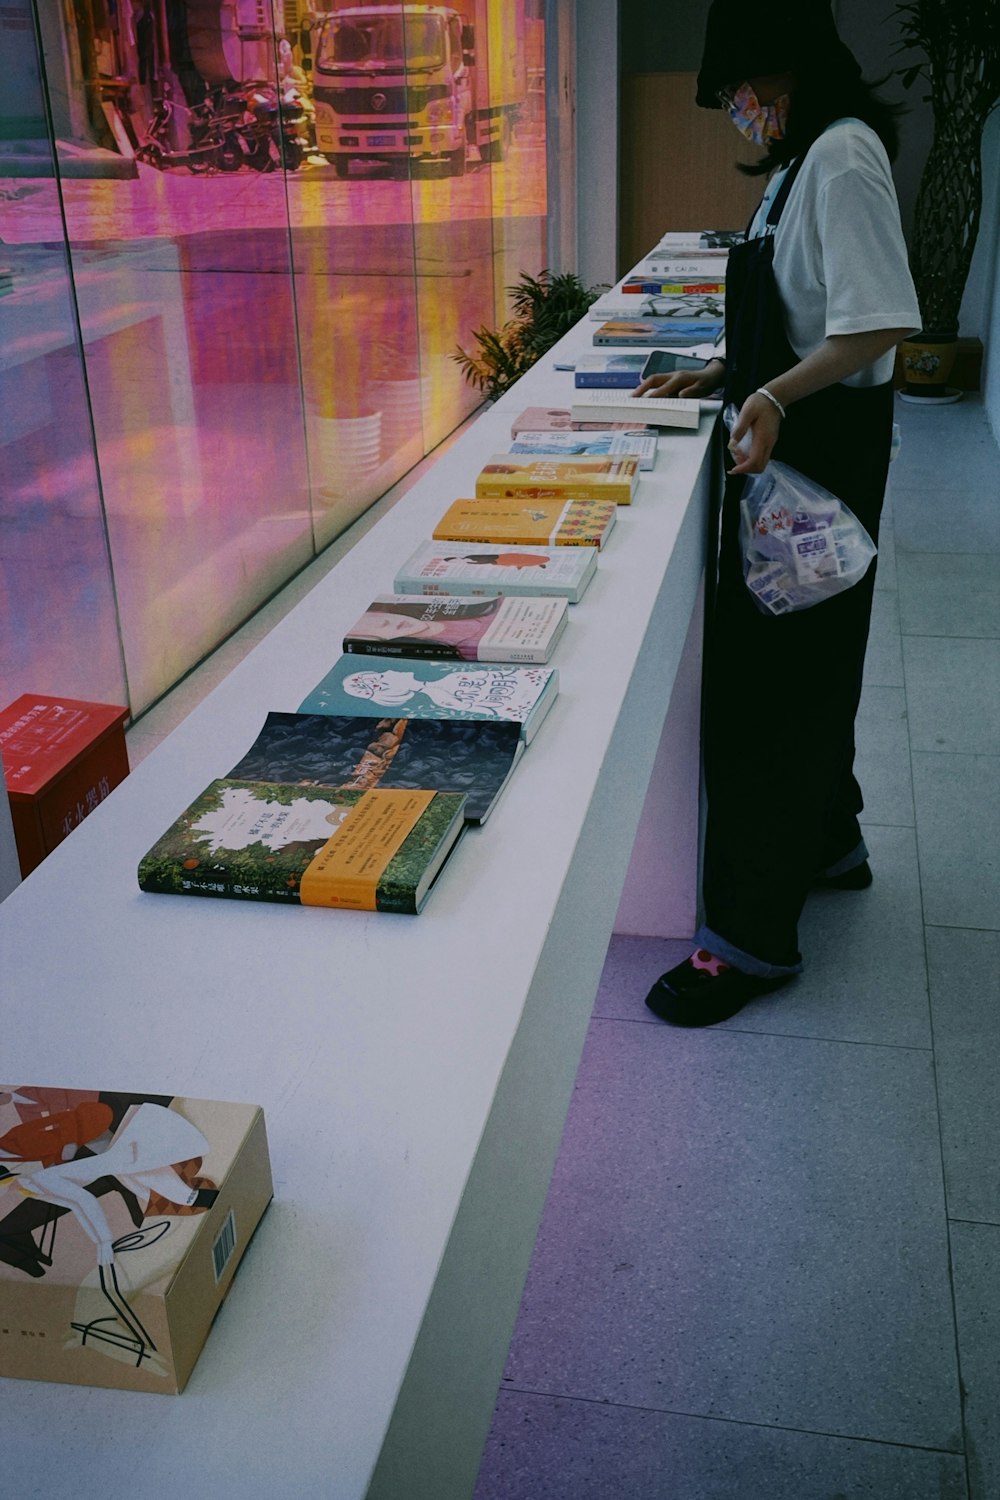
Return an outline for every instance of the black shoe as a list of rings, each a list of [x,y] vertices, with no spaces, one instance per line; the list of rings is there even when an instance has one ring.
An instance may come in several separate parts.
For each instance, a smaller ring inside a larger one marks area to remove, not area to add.
[[[819,875],[811,882],[814,888],[847,890],[854,891],[868,888],[873,882],[873,874],[867,860],[837,875]]]
[[[716,1024],[735,1015],[751,1000],[780,986],[793,976],[789,975],[766,977],[752,975],[730,966],[717,974],[695,968],[689,958],[660,977],[646,997],[645,1004],[660,1019],[677,1026],[700,1027]]]

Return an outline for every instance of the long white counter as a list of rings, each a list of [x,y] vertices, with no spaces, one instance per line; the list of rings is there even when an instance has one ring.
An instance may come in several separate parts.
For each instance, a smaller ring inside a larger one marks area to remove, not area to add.
[[[569,405],[573,375],[553,372],[552,359],[589,349],[592,326],[582,325],[476,424],[233,673],[1,907],[4,1082],[152,1091],[260,1102],[267,1113],[275,1195],[184,1395],[172,1398],[4,1380],[0,1491],[23,1500],[70,1491],[81,1500],[136,1494],[341,1500],[458,1500],[471,1492],[603,962],[702,573],[714,421],[661,439],[659,461],[619,520],[556,654],[561,694],[486,828],[466,833],[419,919],[142,895],[134,878],[139,857],[205,785],[240,759],[270,710],[293,710],[339,654],[341,636],[459,494],[469,494],[484,457],[508,446],[510,420],[526,405]],[[684,799],[696,805],[696,716],[683,721]]]

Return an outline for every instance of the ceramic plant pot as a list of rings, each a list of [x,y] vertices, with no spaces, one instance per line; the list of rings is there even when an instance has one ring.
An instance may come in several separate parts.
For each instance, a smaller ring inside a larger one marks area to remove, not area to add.
[[[958,337],[921,333],[904,341],[901,347],[904,367],[906,395],[914,397],[940,398],[948,393],[950,379],[958,348]]]

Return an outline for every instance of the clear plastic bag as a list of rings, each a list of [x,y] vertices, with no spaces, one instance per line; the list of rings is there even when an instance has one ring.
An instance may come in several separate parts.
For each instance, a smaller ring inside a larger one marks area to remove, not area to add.
[[[776,615],[806,609],[855,585],[864,576],[877,550],[866,529],[843,501],[790,466],[772,460],[760,475],[748,475],[741,500],[740,538],[745,582],[762,613]],[[724,418],[731,431],[737,413],[730,405]]]

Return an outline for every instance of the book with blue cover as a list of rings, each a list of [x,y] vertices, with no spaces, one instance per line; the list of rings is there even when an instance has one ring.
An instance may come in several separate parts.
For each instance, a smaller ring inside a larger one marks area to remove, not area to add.
[[[525,744],[530,742],[558,692],[558,669],[540,666],[482,665],[403,658],[375,666],[359,663],[357,656],[343,655],[298,707],[300,713],[385,718],[481,719],[519,723]]]
[[[625,352],[609,352],[578,356],[575,363],[574,383],[577,388],[593,387],[602,388],[633,388],[640,383],[645,356],[640,354]]]
[[[626,319],[605,322],[594,331],[593,341],[596,346],[613,345],[648,348],[654,346],[669,349],[692,348],[704,345],[717,346],[724,334],[724,323],[695,320],[659,318]]]
[[[552,455],[562,457],[576,456],[631,455],[638,458],[640,471],[649,471],[655,466],[657,443],[655,432],[614,430],[610,428],[605,431],[521,431],[511,445],[510,452],[516,454]]]
[[[229,774],[227,780],[293,786],[320,786],[355,792],[375,787],[456,792],[466,795],[465,821],[481,825],[489,815],[524,749],[518,722],[502,720],[443,718],[402,718],[389,714],[377,720],[363,714],[340,715],[270,712],[254,744]]]

